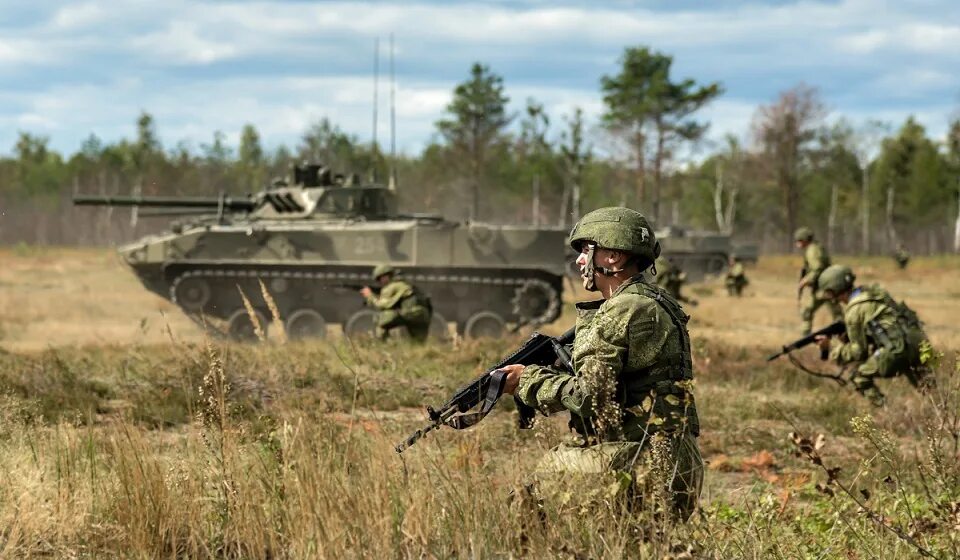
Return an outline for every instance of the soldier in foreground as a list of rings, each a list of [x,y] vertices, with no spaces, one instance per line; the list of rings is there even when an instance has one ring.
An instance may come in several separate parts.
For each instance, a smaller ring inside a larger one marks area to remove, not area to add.
[[[741,297],[743,289],[749,284],[749,280],[747,279],[743,265],[735,255],[729,256],[729,267],[725,277],[725,283],[729,296]]]
[[[693,375],[687,322],[689,318],[670,294],[646,282],[642,273],[652,266],[661,249],[645,216],[624,207],[601,208],[585,215],[573,228],[569,242],[579,254],[577,261],[585,290],[599,292],[604,299],[577,304],[578,317],[572,355],[574,373],[566,373],[555,367],[508,365],[504,393],[514,394],[520,402],[547,415],[569,411],[569,427],[579,435],[575,443],[558,445],[541,460],[535,477],[540,488],[558,482],[563,489],[580,479],[586,488],[606,487],[598,477],[629,474],[632,495],[650,498],[644,505],[656,503],[652,496],[667,496],[667,507],[682,520],[687,519],[698,503],[704,469],[697,442],[699,426],[692,388]],[[587,499],[583,491],[576,497]]]
[[[802,299],[804,289],[809,288],[810,296],[802,306],[803,335],[811,334],[814,316],[817,310],[825,304],[829,306],[834,321],[840,320],[842,316],[841,308],[835,301],[822,299],[818,295],[818,282],[820,274],[831,264],[830,258],[827,252],[819,243],[815,241],[813,231],[805,227],[801,227],[795,233],[794,237],[797,248],[804,250],[804,263],[801,270],[797,293],[798,299]]]
[[[658,257],[655,262],[656,280],[657,285],[664,289],[678,302],[688,303],[692,306],[698,306],[697,300],[685,297],[682,293],[682,288],[687,279],[686,273],[678,266],[674,260],[664,257]]]
[[[883,406],[886,399],[875,383],[876,379],[905,375],[914,387],[924,388],[929,369],[921,360],[921,346],[928,340],[916,313],[903,303],[894,301],[888,292],[877,285],[867,287],[854,285],[855,275],[848,266],[832,265],[822,272],[819,284],[821,297],[845,304],[844,318],[847,340],[833,342],[827,337],[818,337],[817,343],[822,350],[830,349],[830,358],[842,365],[855,364],[852,381],[856,389],[876,406]]]
[[[383,341],[388,337],[391,330],[400,327],[406,328],[412,340],[423,343],[428,336],[432,313],[432,307],[429,297],[408,282],[397,278],[397,271],[388,264],[381,264],[374,268],[371,278],[382,287],[378,296],[366,285],[360,292],[368,304],[379,310],[376,328],[376,336]]]

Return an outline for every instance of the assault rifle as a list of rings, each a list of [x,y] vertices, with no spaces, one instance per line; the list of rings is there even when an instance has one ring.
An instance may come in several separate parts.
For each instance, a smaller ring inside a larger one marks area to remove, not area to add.
[[[767,361],[772,361],[795,350],[802,348],[815,342],[816,338],[820,336],[825,336],[829,337],[843,335],[846,331],[845,323],[841,320],[836,321],[836,322],[782,347],[780,352],[767,358]],[[821,351],[821,360],[827,360],[827,352]]]
[[[573,342],[575,329],[571,328],[559,337],[552,337],[536,332],[518,349],[487,370],[473,381],[457,390],[447,403],[437,409],[430,406],[425,407],[431,423],[415,432],[394,448],[401,453],[431,431],[445,425],[458,430],[466,429],[480,422],[492,409],[502,395],[506,379],[506,372],[499,369],[509,364],[533,365],[551,365],[558,362],[563,369],[573,373],[572,358],[564,346]],[[522,429],[530,429],[536,411],[515,399],[520,416],[518,425]],[[482,405],[477,412],[466,413],[478,405]]]

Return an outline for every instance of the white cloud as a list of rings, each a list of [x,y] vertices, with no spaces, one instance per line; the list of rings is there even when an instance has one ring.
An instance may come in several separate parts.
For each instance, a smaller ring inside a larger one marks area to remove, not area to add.
[[[98,4],[94,2],[64,6],[56,11],[52,19],[52,26],[59,31],[67,31],[90,26],[102,22],[108,13],[103,4]]]
[[[0,38],[0,65],[16,65],[45,62],[51,59],[50,53],[44,50],[43,45],[36,41],[20,39],[6,39]]]
[[[166,29],[133,39],[132,45],[143,52],[147,57],[159,57],[168,59],[175,64],[208,64],[237,56],[240,50],[237,46],[221,39],[212,39],[205,35],[198,23],[187,21],[174,21],[169,24]]]
[[[603,110],[598,78],[613,71],[625,45],[647,44],[675,56],[675,75],[726,83],[728,94],[702,112],[701,118],[712,121],[711,137],[730,132],[745,134],[755,107],[779,90],[801,81],[820,86],[837,111],[905,114],[905,100],[920,114],[960,89],[954,74],[960,63],[960,5],[948,0],[905,4],[884,0],[798,1],[777,5],[727,3],[680,10],[630,7],[629,3],[434,3],[233,1],[215,2],[115,0],[65,4],[49,13],[48,20],[5,29],[0,42],[0,71],[13,70],[19,88],[11,101],[0,104],[0,123],[36,122],[38,128],[60,127],[52,142],[69,151],[93,129],[110,141],[133,133],[133,120],[142,108],[154,113],[167,146],[186,136],[196,145],[209,141],[214,129],[235,135],[244,122],[254,122],[270,143],[293,143],[311,119],[325,116],[362,139],[370,137],[372,39],[396,33],[399,86],[397,92],[398,141],[408,152],[426,145],[456,83],[466,77],[469,63],[479,59],[504,75],[513,110],[520,110],[528,96],[543,102],[557,127],[579,105],[594,122]],[[380,131],[388,131],[389,84],[383,76],[380,92]],[[9,126],[0,126],[0,146],[12,144]]]

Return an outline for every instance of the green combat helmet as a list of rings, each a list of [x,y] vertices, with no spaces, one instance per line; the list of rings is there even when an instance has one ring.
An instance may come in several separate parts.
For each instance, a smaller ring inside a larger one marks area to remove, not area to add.
[[[396,272],[395,268],[388,264],[380,264],[375,267],[372,272],[371,277],[376,282],[381,276],[389,274],[395,274]]]
[[[856,277],[851,268],[844,265],[832,265],[824,269],[821,273],[818,279],[818,296],[822,299],[832,298],[839,294],[843,293],[852,289]]]
[[[644,269],[653,263],[660,254],[660,245],[648,220],[640,213],[632,209],[621,207],[608,207],[595,210],[585,215],[574,225],[569,237],[569,244],[576,251],[580,252],[584,242],[593,242],[599,247],[623,251],[641,259],[640,268]],[[588,252],[587,263],[582,275],[587,290],[596,291],[593,278],[596,271],[609,276],[621,271],[596,267],[593,262],[593,248]]]
[[[813,240],[814,236],[813,232],[810,228],[806,227],[800,227],[795,231],[794,236],[795,241],[799,241],[808,242]]]

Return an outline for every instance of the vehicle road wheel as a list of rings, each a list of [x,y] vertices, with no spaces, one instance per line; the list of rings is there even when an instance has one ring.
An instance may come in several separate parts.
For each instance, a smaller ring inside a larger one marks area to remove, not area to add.
[[[326,334],[326,321],[320,313],[312,309],[300,309],[293,312],[287,319],[284,326],[288,337],[292,340],[301,340],[307,338],[323,338]]]
[[[365,309],[357,312],[352,315],[343,326],[343,332],[346,337],[352,338],[373,337],[375,334],[376,323],[378,314],[373,310]]]
[[[201,277],[187,277],[181,279],[177,284],[174,290],[175,301],[180,307],[189,312],[201,312],[211,299],[211,289],[207,280]]]
[[[520,323],[536,325],[552,321],[559,316],[561,304],[558,292],[548,283],[541,280],[529,280],[515,290],[511,303],[513,304],[513,312],[519,319]]]
[[[227,332],[231,339],[239,341],[253,342],[258,340],[255,327],[248,312],[245,308],[240,308],[232,313],[227,320]],[[259,324],[261,330],[265,335],[267,327],[266,315],[261,310],[254,310],[254,314]]]
[[[502,336],[505,328],[505,322],[501,316],[491,311],[481,311],[471,316],[467,321],[464,328],[464,336],[470,338],[480,338],[482,337],[495,338]]]

